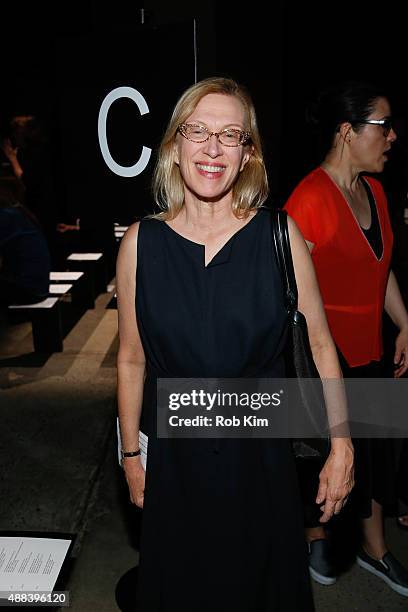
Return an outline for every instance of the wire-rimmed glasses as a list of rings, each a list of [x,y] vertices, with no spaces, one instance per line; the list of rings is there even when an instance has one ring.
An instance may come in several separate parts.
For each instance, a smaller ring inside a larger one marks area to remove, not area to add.
[[[182,136],[191,141],[197,143],[202,143],[207,141],[211,136],[215,135],[223,146],[235,147],[246,144],[250,138],[250,134],[248,132],[234,128],[227,128],[219,132],[212,132],[202,125],[193,123],[183,123],[178,126],[178,130]]]

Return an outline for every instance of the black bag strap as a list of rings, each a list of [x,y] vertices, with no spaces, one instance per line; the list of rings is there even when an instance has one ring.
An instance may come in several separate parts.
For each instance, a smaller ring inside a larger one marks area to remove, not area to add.
[[[289,234],[287,216],[287,211],[278,209],[271,212],[272,233],[276,256],[282,279],[284,290],[285,307],[292,312],[297,310],[298,302],[298,293],[295,276],[291,251]]]

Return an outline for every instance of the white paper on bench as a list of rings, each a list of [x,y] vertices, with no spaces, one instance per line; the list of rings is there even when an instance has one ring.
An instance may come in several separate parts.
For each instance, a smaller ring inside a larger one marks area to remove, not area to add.
[[[102,253],[73,253],[67,257],[68,260],[85,261],[94,261],[99,259],[102,257]]]
[[[0,536],[0,548],[2,552],[3,562],[0,567],[0,591],[52,591],[55,584],[71,543],[70,539],[38,537],[17,536]]]
[[[50,277],[49,277],[51,281],[72,281],[79,280],[79,278],[85,273],[81,272],[61,271],[63,272],[50,272]]]
[[[48,308],[52,308],[58,300],[58,298],[56,297],[49,297],[40,302],[31,304],[23,304],[9,305],[8,309],[33,309]]]
[[[50,284],[49,287],[49,293],[57,295],[62,295],[68,292],[72,289],[73,284]]]
[[[139,445],[141,452],[141,462],[144,469],[146,471],[147,454],[148,444],[148,436],[140,430],[139,433]],[[117,430],[118,452],[118,461],[121,466],[121,452],[122,448],[120,430],[119,423],[119,419],[117,419]]]

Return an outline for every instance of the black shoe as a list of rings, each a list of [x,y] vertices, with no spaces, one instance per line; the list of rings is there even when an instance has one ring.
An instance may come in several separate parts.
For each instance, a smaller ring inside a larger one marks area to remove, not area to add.
[[[309,559],[309,571],[312,578],[318,583],[326,586],[334,584],[337,580],[336,575],[330,554],[330,548],[327,539],[317,539],[319,540],[314,540],[308,543]]]
[[[380,578],[392,589],[401,595],[408,597],[408,572],[394,556],[389,551],[379,560],[375,559],[369,555],[361,548],[358,553],[356,558],[358,565]]]

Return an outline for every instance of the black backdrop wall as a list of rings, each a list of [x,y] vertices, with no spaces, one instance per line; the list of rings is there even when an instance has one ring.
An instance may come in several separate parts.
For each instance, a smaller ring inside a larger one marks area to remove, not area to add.
[[[344,1],[338,6],[328,2],[325,11],[316,5],[279,0],[268,5],[256,0],[240,11],[232,4],[215,2],[195,3],[184,1],[145,0],[143,10],[127,0],[120,0],[105,5],[99,2],[72,0],[54,8],[23,2],[1,10],[3,52],[2,56],[0,118],[4,120],[9,112],[35,113],[45,118],[50,133],[57,189],[56,205],[59,217],[115,218],[126,223],[150,208],[149,182],[154,153],[144,174],[128,178],[118,176],[106,167],[97,140],[97,116],[102,100],[111,89],[125,85],[143,90],[150,112],[142,117],[133,100],[121,99],[111,106],[107,128],[110,151],[119,165],[130,165],[138,159],[142,144],[154,150],[176,98],[185,87],[197,79],[216,74],[230,75],[248,86],[256,103],[264,143],[273,199],[281,204],[295,183],[314,162],[304,118],[305,103],[319,87],[344,78],[363,78],[383,83],[391,92],[395,115],[404,117],[407,107],[407,75],[403,25],[397,2],[392,1],[377,7],[374,2]],[[401,132],[397,149],[403,150],[405,138]]]
[[[61,166],[60,181],[67,209],[81,218],[81,230],[87,232],[87,241],[92,248],[106,246],[114,221],[130,224],[136,217],[152,212],[150,186],[156,151],[171,110],[180,94],[195,78],[194,25],[192,19],[184,22],[158,26],[135,25],[129,30],[107,30],[60,38],[57,49],[58,66],[57,87],[59,100],[57,110],[60,122]],[[100,245],[95,244],[95,228],[106,237]],[[177,59],[177,63],[165,61],[169,48]]]

